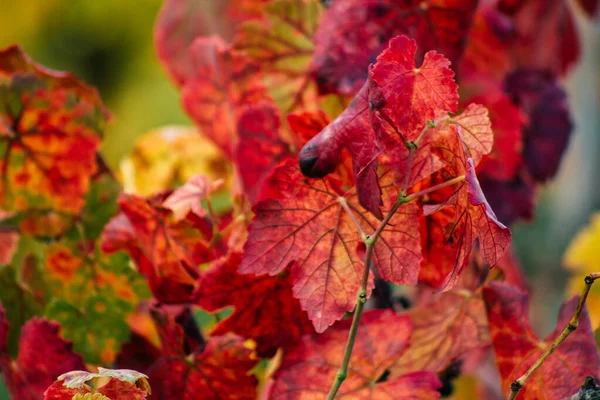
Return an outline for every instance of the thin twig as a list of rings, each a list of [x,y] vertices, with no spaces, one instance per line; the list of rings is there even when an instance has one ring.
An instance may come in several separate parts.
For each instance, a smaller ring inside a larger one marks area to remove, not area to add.
[[[570,334],[577,329],[580,317],[588,295],[591,288],[595,280],[600,279],[600,271],[589,275],[584,278],[585,285],[574,315],[562,332],[555,340],[552,344],[528,370],[519,378],[511,384],[511,392],[509,396],[509,400],[514,400],[520,391],[525,385],[528,379]]]
[[[365,237],[365,243],[367,248],[360,288],[357,295],[357,304],[355,309],[342,364],[337,373],[333,384],[327,397],[327,400],[334,400],[337,393],[343,382],[347,376],[349,363],[356,337],[360,320],[364,306],[367,300],[367,288],[370,269],[374,247],[377,240],[383,230],[400,206],[406,202],[404,197],[400,196],[392,208],[381,222],[373,234]]]
[[[405,203],[416,199],[422,196],[435,191],[455,184],[461,182],[465,180],[465,175],[461,175],[442,183],[414,193],[410,195],[405,197]]]

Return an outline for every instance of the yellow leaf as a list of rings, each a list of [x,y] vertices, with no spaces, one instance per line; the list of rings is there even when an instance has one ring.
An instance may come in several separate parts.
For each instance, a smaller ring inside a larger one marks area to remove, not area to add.
[[[578,294],[581,293],[584,283],[584,277],[590,273],[600,271],[600,237],[600,212],[592,216],[590,224],[577,234],[569,246],[564,256],[563,263],[573,273],[567,288],[568,295]],[[597,328],[600,322],[600,285],[592,285],[587,301],[587,305],[590,315],[593,327]]]

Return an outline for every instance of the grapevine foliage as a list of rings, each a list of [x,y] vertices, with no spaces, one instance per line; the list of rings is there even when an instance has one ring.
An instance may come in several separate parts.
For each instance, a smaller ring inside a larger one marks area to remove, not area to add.
[[[13,399],[50,399],[318,399],[326,397],[344,362],[348,332],[356,328],[348,314],[365,308],[345,379],[336,399],[433,399],[450,392],[455,378],[471,377],[480,394],[493,389],[477,373],[494,352],[503,395],[557,338],[577,307],[576,297],[563,305],[556,330],[541,342],[528,324],[526,283],[511,250],[510,223],[533,217],[536,188],[556,175],[573,127],[562,79],[579,58],[579,42],[571,7],[567,1],[387,0],[231,0],[220,3],[201,0],[166,0],[157,19],[154,36],[158,58],[181,95],[181,105],[196,127],[158,129],[139,141],[119,175],[108,169],[99,151],[104,127],[111,117],[96,91],[72,75],[37,66],[18,45],[0,51],[0,373]],[[588,374],[598,379],[600,360],[586,309],[575,331],[519,394],[523,399],[562,398],[575,394]],[[567,263],[576,270],[591,240],[588,233],[567,256]],[[389,289],[409,285],[412,307],[404,311]],[[580,7],[591,16],[597,11],[597,2],[580,0]],[[540,29],[528,28],[533,19]]]

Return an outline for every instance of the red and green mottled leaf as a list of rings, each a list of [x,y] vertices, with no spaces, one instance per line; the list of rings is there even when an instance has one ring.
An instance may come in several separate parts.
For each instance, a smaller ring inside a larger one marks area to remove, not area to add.
[[[395,315],[390,311],[374,310],[363,314],[359,331],[360,339],[355,344],[352,356],[352,363],[343,385],[336,398],[358,400],[377,399],[386,400],[397,399],[399,394],[408,399],[435,399],[440,397],[437,388],[441,386],[437,376],[431,372],[420,371],[385,380],[379,381],[409,347],[412,328],[408,317]],[[272,400],[296,400],[326,397],[342,360],[351,320],[347,319],[321,335],[313,336],[305,336],[303,342],[292,350],[286,353],[279,368],[271,379],[266,389],[265,398]]]
[[[561,307],[556,328],[544,341],[540,340],[531,329],[528,316],[528,294],[510,285],[493,281],[483,291],[487,309],[491,334],[496,356],[496,361],[502,380],[503,393],[509,394],[510,384],[528,370],[532,365],[560,334],[567,325],[574,313],[579,299],[575,296]],[[587,311],[585,308],[579,321],[579,325],[531,377],[520,393],[523,399],[561,399],[575,394],[586,376],[591,375],[597,379],[600,371],[600,359]]]
[[[25,213],[45,213],[50,210],[64,220],[63,225],[68,225],[69,217],[78,214],[83,207],[85,195],[89,188],[91,176],[97,171],[96,152],[101,141],[102,125],[110,117],[95,90],[68,74],[47,70],[33,63],[19,47],[10,47],[0,52],[0,205],[4,210]],[[57,231],[63,230],[66,226],[60,226]]]
[[[162,355],[147,371],[153,390],[153,395],[159,398],[189,400],[196,399],[201,394],[206,400],[253,400],[256,396],[257,379],[249,373],[255,366],[258,361],[251,356],[252,351],[243,345],[241,338],[234,336],[218,336],[210,338],[204,348],[198,348],[189,355],[184,349],[184,336],[182,328],[169,316],[155,313],[162,346]]]
[[[73,352],[71,343],[59,338],[60,327],[58,323],[44,319],[32,318],[21,329],[18,355],[15,361],[11,362],[9,357],[0,355],[0,369],[12,399],[19,400],[37,400],[43,397],[44,392],[60,374],[73,370],[85,369],[81,356]],[[5,321],[0,321],[0,326],[5,324]]]
[[[356,94],[367,78],[368,67],[385,48],[390,39],[399,35],[405,35],[416,40],[421,51],[417,55],[418,60],[423,60],[423,54],[430,50],[439,51],[455,63],[460,59],[465,45],[467,35],[478,1],[474,0],[412,0],[404,1],[382,0],[346,0],[334,2],[325,14],[315,37],[316,47],[312,62],[313,73],[322,93]]]
[[[194,294],[197,304],[208,311],[215,312],[227,306],[234,306],[235,310],[232,315],[218,324],[211,335],[222,335],[231,332],[246,338],[254,339],[257,343],[257,354],[262,357],[271,357],[279,347],[288,348],[297,342],[303,334],[314,331],[305,311],[300,308],[300,303],[292,295],[292,281],[288,272],[274,277],[242,275],[236,272],[241,262],[241,254],[233,253],[217,261],[201,275]]]
[[[48,285],[51,289],[52,297],[46,306],[45,316],[61,323],[61,336],[73,342],[75,350],[83,356],[86,362],[106,365],[113,362],[122,344],[129,339],[130,328],[127,322],[128,316],[134,312],[139,302],[149,297],[148,289],[142,277],[130,267],[128,257],[124,254],[104,255],[95,247],[86,252],[84,245],[77,243],[70,243],[65,241],[50,245],[45,249],[46,261],[44,269]]]
[[[102,234],[101,243],[102,250],[109,253],[121,250],[125,250],[136,263],[140,272],[146,276],[155,297],[167,302],[174,302],[186,301],[191,294],[193,284],[199,273],[198,265],[213,258],[213,254],[203,233],[195,224],[197,220],[192,216],[186,220],[176,221],[170,219],[170,210],[161,207],[163,200],[160,196],[148,199],[122,194],[118,202],[121,212],[110,221]]]
[[[368,234],[374,231],[380,222],[369,213],[361,209],[352,193],[345,195],[340,188],[340,182],[333,178],[311,180],[303,178],[291,159],[278,167],[269,181],[269,185],[278,190],[282,198],[272,198],[261,202],[254,208],[255,216],[251,225],[248,241],[245,246],[240,272],[247,273],[275,275],[291,266],[294,296],[298,298],[312,321],[317,332],[321,332],[347,312],[353,310],[356,303],[355,297],[359,287],[363,268],[364,245],[361,236],[353,222],[352,217],[343,210],[342,201],[352,210],[363,230]],[[383,231],[374,249],[375,270],[383,278],[397,283],[416,284],[421,257],[417,221],[420,211],[416,203],[409,203],[402,206]],[[392,183],[391,174],[387,174],[384,180],[384,209],[391,209],[398,195],[398,190]]]
[[[220,147],[225,154],[231,157],[236,144],[235,131],[235,118],[238,114],[242,106],[269,99],[266,90],[261,81],[259,65],[244,53],[230,48],[220,37],[201,37],[195,40],[189,49],[193,61],[194,77],[186,81],[182,89],[182,103],[185,110],[200,129],[202,133]]]
[[[274,101],[282,111],[289,112],[297,108],[314,108],[317,103],[317,95],[315,86],[309,73],[309,63],[314,50],[313,37],[318,26],[321,12],[320,0],[276,0],[270,2],[263,7],[263,18],[259,20],[250,20],[241,25],[234,41],[234,47],[245,52],[259,64],[265,82]]]

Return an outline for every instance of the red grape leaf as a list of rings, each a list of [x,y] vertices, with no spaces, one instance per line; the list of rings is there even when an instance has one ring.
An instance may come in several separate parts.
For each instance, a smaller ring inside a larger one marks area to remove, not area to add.
[[[7,211],[17,211],[33,214],[46,213],[50,210],[64,214],[63,219],[79,213],[84,205],[84,197],[89,188],[91,177],[97,170],[96,152],[100,144],[103,124],[110,116],[104,107],[96,90],[68,74],[50,71],[34,63],[19,47],[13,46],[0,52],[0,207]]]
[[[462,113],[449,119],[451,122],[460,128],[459,133],[464,144],[467,148],[474,165],[477,166],[481,160],[483,156],[488,154],[492,149],[494,141],[494,135],[492,131],[492,122],[490,121],[488,109],[480,104],[476,104],[471,102]]]
[[[233,253],[224,258],[218,260],[202,274],[197,284],[194,296],[198,305],[211,313],[227,306],[234,306],[235,310],[232,315],[218,324],[210,335],[221,335],[231,332],[246,338],[254,339],[257,343],[257,354],[262,357],[272,357],[279,347],[288,348],[299,340],[302,335],[314,331],[305,311],[301,310],[298,300],[292,297],[292,284],[290,274],[284,273],[274,277],[266,276],[253,276],[237,274],[237,270],[241,262],[241,253]]]
[[[416,0],[402,1],[380,0],[346,0],[334,2],[325,14],[315,36],[316,47],[312,62],[312,69],[322,93],[356,94],[367,78],[368,66],[385,47],[390,39],[398,35],[405,35],[415,39],[421,51],[418,55],[419,60],[423,60],[423,54],[429,50],[436,50],[444,54],[456,64],[462,54],[466,38],[477,4],[477,0]]]
[[[359,330],[360,339],[355,343],[348,375],[336,397],[342,399],[362,400],[373,399],[389,400],[397,399],[399,394],[408,399],[432,399],[439,398],[438,388],[440,383],[435,373],[422,371],[394,378],[382,379],[397,360],[408,348],[412,327],[408,317],[396,315],[389,310],[373,310],[363,314]],[[268,385],[265,398],[276,400],[282,399],[293,400],[320,398],[325,397],[329,391],[342,360],[351,320],[347,319],[321,335],[305,336],[302,343],[286,353],[279,368],[275,373]]]
[[[484,195],[477,179],[472,159],[466,158],[460,134],[454,125],[449,125],[446,131],[436,134],[439,139],[438,156],[450,165],[442,172],[457,176],[464,175],[465,179],[441,205],[426,205],[424,209],[426,215],[425,226],[420,232],[424,234],[423,245],[425,260],[420,276],[431,276],[431,271],[426,271],[426,267],[448,274],[439,288],[449,289],[456,285],[460,274],[468,262],[475,239],[478,239],[480,252],[484,262],[492,267],[509,247],[511,236],[509,229],[499,222]],[[441,256],[446,259],[440,263],[432,261]],[[437,287],[438,281],[430,283]],[[441,270],[440,265],[446,265]],[[440,212],[444,214],[435,215]]]
[[[60,327],[58,323],[44,319],[33,318],[22,326],[18,355],[15,362],[11,362],[7,354],[0,354],[0,370],[2,370],[4,380],[12,399],[19,400],[37,400],[43,397],[44,392],[60,374],[73,370],[86,369],[81,356],[72,351],[72,344],[59,337]],[[5,320],[0,320],[0,327],[9,325]]]
[[[505,90],[512,100],[529,117],[523,133],[523,158],[526,168],[534,179],[539,182],[543,182],[551,178],[557,173],[562,157],[566,150],[570,136],[573,130],[573,125],[567,102],[566,94],[559,84],[555,76],[547,71],[537,70],[526,70],[520,69],[507,76],[504,84]]]
[[[300,166],[304,176],[319,178],[333,172],[340,163],[342,150],[348,149],[352,157],[352,166],[360,204],[381,220],[381,191],[377,178],[377,151],[370,122],[369,95],[372,86],[367,82],[343,113],[305,144],[300,153]]]
[[[265,81],[268,85],[271,95],[275,102],[282,111],[287,113],[298,108],[313,108],[317,101],[317,92],[309,72],[308,67],[313,51],[313,36],[319,23],[321,7],[319,0],[276,0],[268,3],[263,8],[264,18],[260,20],[250,20],[241,25],[234,41],[234,47],[245,52],[259,64]]]
[[[291,159],[277,168],[268,184],[280,191],[282,198],[264,200],[254,207],[255,216],[251,225],[248,241],[244,248],[244,256],[239,271],[243,273],[265,274],[276,275],[291,264],[294,296],[299,299],[303,309],[307,311],[317,331],[322,332],[345,313],[354,309],[363,268],[362,255],[364,248],[362,239],[350,216],[344,210],[341,202],[346,202],[365,232],[372,233],[380,222],[359,207],[354,194],[345,195],[340,189],[340,182],[333,178],[309,180],[301,175]],[[420,211],[418,205],[409,203],[402,206],[383,231],[374,249],[375,270],[383,278],[397,283],[416,284],[418,269],[421,258],[417,221]],[[399,191],[393,184],[390,173],[382,179],[384,191],[384,209],[392,208]],[[373,286],[370,280],[369,293]]]
[[[162,345],[162,356],[150,368],[147,372],[152,383],[153,393],[157,398],[190,400],[202,395],[202,399],[213,400],[255,400],[256,394],[257,379],[249,373],[255,366],[258,361],[251,356],[252,351],[243,345],[241,338],[234,336],[212,337],[203,349],[199,348],[187,355],[184,349],[184,334],[182,328],[174,322],[173,317],[162,314],[154,313]]]
[[[496,355],[496,361],[501,375],[503,392],[509,393],[511,383],[522,375],[540,356],[551,344],[567,325],[575,310],[579,299],[575,296],[561,307],[556,328],[544,341],[539,340],[530,327],[528,316],[528,294],[519,289],[503,283],[492,281],[489,286],[484,287],[483,294],[487,309],[491,333]],[[586,376],[591,375],[598,379],[600,369],[600,360],[586,307],[581,316],[578,327],[555,351],[530,378],[519,394],[525,399],[560,399],[570,396],[577,391],[579,386]]]
[[[315,112],[309,112],[291,113],[287,114],[286,119],[291,131],[293,132],[298,146],[301,147],[313,137],[316,135],[331,123],[329,117],[322,110],[318,110]]]
[[[279,111],[272,103],[262,102],[255,105],[250,105],[243,108],[237,121],[237,131],[240,139],[235,154],[236,165],[245,190],[252,204],[258,201],[261,188],[273,169],[284,156],[290,153],[288,144],[280,138],[280,124]]]
[[[479,75],[490,76],[497,80],[501,80],[512,68],[513,61],[510,52],[515,34],[515,28],[512,20],[507,16],[484,2],[480,2],[473,20],[473,25],[467,38],[465,52],[459,68],[461,75],[470,79]]]
[[[420,370],[426,370],[438,373],[444,370],[454,361],[464,356],[468,351],[485,347],[491,344],[484,303],[480,293],[466,290],[457,290],[434,295],[431,299],[407,312],[413,326],[410,348],[401,356],[391,369],[392,376]]]
[[[227,19],[222,19],[216,23],[208,20],[215,17],[211,13],[219,14],[223,12],[227,2],[214,2],[210,0],[166,0],[163,5],[157,18],[154,30],[154,42],[158,58],[176,84],[181,86],[196,74],[193,57],[189,49],[196,38],[210,34],[223,33],[228,30]]]
[[[454,73],[449,67],[451,62],[440,54],[433,51],[426,53],[422,65],[417,68],[415,61],[417,49],[415,41],[402,35],[391,40],[388,48],[377,57],[377,61],[371,72],[372,78],[381,90],[381,94],[385,97],[385,104],[382,109],[394,123],[396,128],[406,139],[411,141],[417,138],[426,125],[428,120],[433,120],[438,112],[456,112],[458,103],[458,87],[454,81]]]
[[[506,181],[514,179],[523,161],[521,154],[523,149],[522,138],[522,128],[525,123],[525,119],[520,110],[511,101],[506,95],[498,91],[479,95],[471,98],[470,102],[479,102],[484,104],[489,109],[493,132],[493,147],[491,153],[485,157],[480,167],[480,174],[493,179]]]
[[[189,179],[183,186],[175,190],[163,203],[163,207],[170,209],[173,213],[176,220],[182,220],[186,218],[189,212],[191,212],[200,217],[208,215],[201,205],[201,200],[205,199],[208,195],[217,190],[223,185],[224,181],[220,179],[211,184],[205,176],[198,174]]]
[[[201,37],[195,40],[189,50],[192,58],[195,72],[194,77],[186,81],[181,93],[183,105],[186,111],[201,130],[202,134],[209,138],[222,149],[225,154],[231,157],[234,148],[235,138],[235,118],[243,105],[255,103],[269,98],[260,79],[259,66],[244,53],[234,50],[227,46],[221,38],[215,36],[207,38]]]
[[[517,38],[512,54],[516,61],[516,66],[550,70],[557,74],[564,74],[580,58],[580,43],[575,21],[569,4],[558,0],[532,0],[522,2],[512,17],[515,25]],[[533,27],[531,21],[537,21]]]
[[[163,198],[146,199],[131,195],[122,194],[118,201],[121,212],[106,225],[101,237],[101,247],[103,251],[110,253],[121,250],[126,251],[135,262],[141,273],[145,275],[155,297],[167,302],[188,299],[195,281],[199,273],[196,266],[213,258],[212,252],[204,235],[194,224],[193,216],[185,220],[177,221],[169,219],[170,211],[161,207]]]
[[[340,152],[346,147],[352,156],[353,168],[360,203],[377,217],[381,218],[381,198],[377,180],[377,159],[382,149],[389,153],[395,170],[403,169],[400,174],[406,173],[402,166],[408,154],[402,141],[395,138],[396,134],[386,134],[386,127],[373,116],[373,109],[378,109],[377,113],[383,113],[394,125],[394,130],[401,133],[407,141],[415,140],[426,126],[427,122],[443,112],[455,112],[458,100],[457,87],[453,79],[454,74],[449,68],[449,61],[435,52],[426,53],[423,65],[418,69],[415,64],[416,46],[414,41],[403,36],[392,39],[388,48],[378,58],[371,75],[373,79],[366,83],[345,111],[302,148],[300,155],[300,165],[303,173],[310,177],[322,177],[333,171],[340,162]],[[429,151],[421,151],[416,158],[416,179],[422,179],[439,167],[428,155]]]

